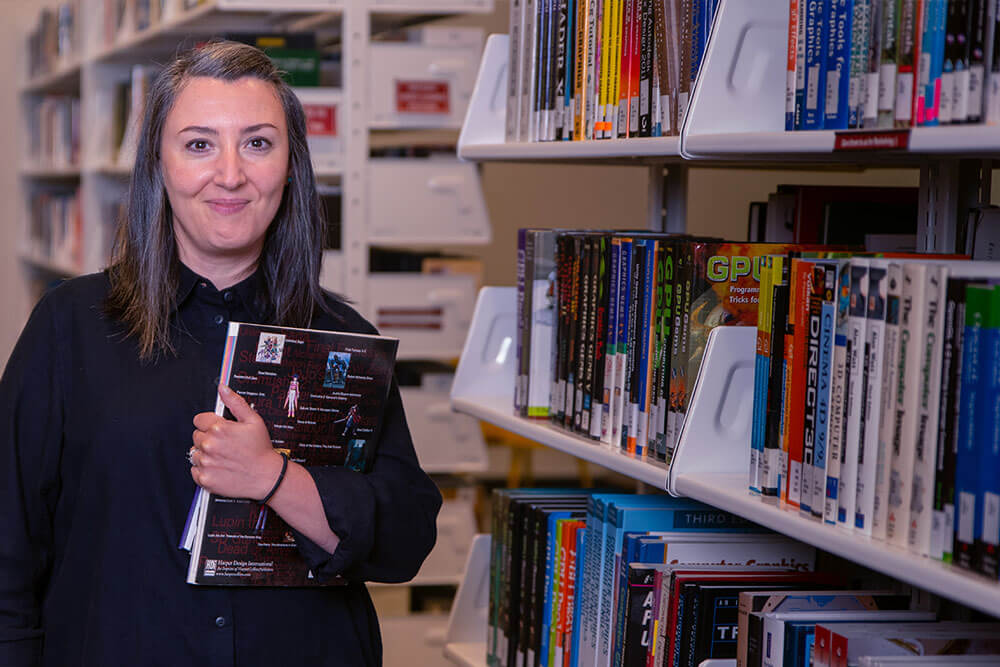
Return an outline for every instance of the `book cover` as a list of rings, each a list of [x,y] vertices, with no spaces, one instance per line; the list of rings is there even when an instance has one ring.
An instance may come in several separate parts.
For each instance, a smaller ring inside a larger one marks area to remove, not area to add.
[[[854,528],[863,534],[870,535],[872,531],[872,519],[877,472],[881,406],[882,374],[884,367],[885,344],[884,340],[889,261],[880,259],[871,259],[868,273],[868,294],[866,309],[864,366],[864,384],[862,400],[862,424],[858,454],[854,524]]]
[[[269,326],[232,322],[229,327],[220,375],[221,381],[246,400],[264,420],[276,448],[286,453],[291,461],[305,465],[340,465],[363,472],[370,467],[380,432],[382,411],[391,385],[398,339],[376,336]],[[199,489],[195,502],[199,510],[190,527],[192,539],[188,583],[224,586],[310,586],[318,583],[299,554],[293,530],[267,506],[251,500],[220,497]],[[220,397],[215,413],[227,414]]]
[[[841,466],[839,482],[837,525],[849,529],[853,527],[856,496],[857,466],[861,439],[864,380],[864,357],[866,322],[866,309],[868,294],[868,260],[856,258],[851,261],[850,301],[848,307],[848,326],[846,346],[847,382],[845,395],[846,427],[841,449]]]
[[[917,415],[919,400],[920,351],[923,339],[926,297],[927,265],[914,263],[903,264],[903,279],[900,306],[900,330],[897,369],[897,394],[894,409],[894,425],[886,537],[890,543],[905,547],[907,543],[914,468],[915,446],[918,426]]]
[[[912,490],[910,504],[910,519],[907,543],[910,550],[924,556],[930,555],[931,549],[932,525],[934,490],[937,455],[939,406],[941,385],[940,380],[941,374],[944,304],[948,271],[946,267],[928,265],[925,290],[925,305],[922,343],[920,347],[917,422]]]
[[[897,263],[891,263],[888,268],[886,287],[886,311],[884,333],[884,355],[880,396],[879,434],[872,516],[872,535],[879,539],[885,539],[888,516],[888,498],[892,466],[893,446],[893,437],[895,425],[895,406],[898,383],[899,327],[900,303],[902,292],[902,265]]]

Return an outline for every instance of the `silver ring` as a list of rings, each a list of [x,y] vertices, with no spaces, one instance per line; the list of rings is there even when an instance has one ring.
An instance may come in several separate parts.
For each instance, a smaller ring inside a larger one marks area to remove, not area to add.
[[[189,463],[192,467],[197,467],[197,464],[194,459],[193,456],[196,450],[196,448],[192,446],[187,453],[187,459]]]

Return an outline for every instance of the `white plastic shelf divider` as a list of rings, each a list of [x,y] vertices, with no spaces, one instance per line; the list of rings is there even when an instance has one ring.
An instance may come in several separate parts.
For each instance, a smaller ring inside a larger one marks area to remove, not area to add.
[[[513,412],[513,388],[515,383],[516,345],[516,287],[486,287],[480,291],[472,321],[453,384],[451,398],[453,408],[540,443],[662,489],[666,489],[667,467],[660,462],[635,459],[605,445],[554,426],[545,420],[523,418]]]
[[[1000,126],[969,125],[913,128],[910,133],[908,148],[904,151],[834,152],[836,132],[829,130],[786,132],[784,128],[788,15],[788,2],[746,2],[742,0],[721,0],[712,33],[681,133],[680,152],[685,158],[696,159],[810,161],[912,162],[925,155],[964,157],[972,155],[1000,155]]]
[[[460,158],[472,161],[532,161],[541,160],[594,161],[636,159],[663,161],[680,158],[680,137],[665,137],[615,140],[529,142],[505,143],[505,121],[507,94],[509,47],[509,35],[494,34],[488,37],[473,93],[458,142],[458,154]]]
[[[473,540],[466,563],[463,579],[453,603],[445,637],[444,655],[456,664],[465,667],[486,667],[486,651],[490,578],[489,573],[491,538],[489,534],[478,534]]]

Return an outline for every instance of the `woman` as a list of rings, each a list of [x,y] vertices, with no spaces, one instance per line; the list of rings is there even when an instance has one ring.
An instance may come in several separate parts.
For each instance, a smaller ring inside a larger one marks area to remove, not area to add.
[[[109,271],[66,282],[46,295],[36,307],[0,380],[4,511],[0,516],[0,665],[379,665],[381,649],[377,620],[362,580],[401,582],[412,578],[434,543],[440,495],[417,463],[395,383],[391,390],[372,470],[367,475],[341,467],[307,469],[292,463],[280,479],[282,457],[273,450],[265,425],[238,395],[217,384],[227,320],[374,333],[374,327],[318,285],[323,224],[308,154],[303,110],[268,58],[252,47],[220,41],[185,54],[169,65],[152,85],[123,222]],[[298,549],[320,581],[340,575],[352,583],[344,587],[281,589],[200,587],[185,584],[188,554],[176,548],[196,484],[221,495],[264,499],[295,530]],[[239,421],[228,423],[209,411],[218,393]]]

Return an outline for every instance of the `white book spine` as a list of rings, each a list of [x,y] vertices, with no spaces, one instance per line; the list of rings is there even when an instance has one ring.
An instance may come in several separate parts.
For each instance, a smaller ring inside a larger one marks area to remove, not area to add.
[[[926,297],[923,343],[920,347],[920,366],[918,390],[918,405],[913,484],[911,498],[908,546],[911,551],[924,556],[930,555],[933,514],[935,477],[936,473],[941,372],[943,350],[945,293],[948,271],[947,267],[931,266],[927,269],[925,289]]]
[[[517,142],[519,137],[520,103],[520,77],[522,69],[521,58],[523,53],[522,42],[523,37],[522,26],[523,18],[521,14],[524,0],[510,0],[508,78],[507,102],[505,117],[505,141],[510,142]]]
[[[535,116],[533,112],[536,92],[535,80],[537,71],[538,45],[536,25],[536,8],[538,0],[522,0],[521,42],[523,47],[521,59],[522,65],[520,80],[520,117],[518,122],[520,142],[532,141],[532,127]]]
[[[884,361],[885,306],[887,295],[887,278],[888,262],[884,260],[870,260],[867,305],[866,332],[865,386],[863,400],[861,446],[859,450],[854,528],[866,536],[872,534],[872,519],[877,469],[882,380]]]
[[[890,543],[903,547],[907,547],[910,508],[913,480],[919,387],[919,379],[924,318],[926,265],[910,263],[903,265],[903,282],[900,309],[900,321],[897,386],[894,421],[892,463],[890,478],[888,518],[886,528],[886,538]]]
[[[885,539],[888,513],[888,494],[891,469],[893,432],[898,371],[899,327],[898,321],[902,282],[902,268],[900,264],[890,264],[887,283],[886,315],[884,357],[880,397],[881,403],[879,422],[879,442],[878,446],[872,520],[872,536],[880,539]]]
[[[867,298],[867,288],[868,260],[852,260],[850,267],[851,275],[849,313],[847,337],[847,363],[848,367],[846,399],[846,432],[841,452],[841,466],[838,505],[837,525],[850,530],[853,526],[856,496],[857,465],[861,440],[861,414],[863,406],[865,332],[866,334],[865,305]]]
[[[826,473],[826,495],[823,513],[823,521],[828,524],[836,524],[837,520],[839,486],[842,452],[846,426],[846,395],[848,366],[846,345],[848,314],[848,298],[844,295],[849,292],[850,268],[850,260],[842,260],[838,274],[838,282],[835,294],[835,331],[833,361],[833,375],[830,404],[830,429],[828,441],[828,459]]]

